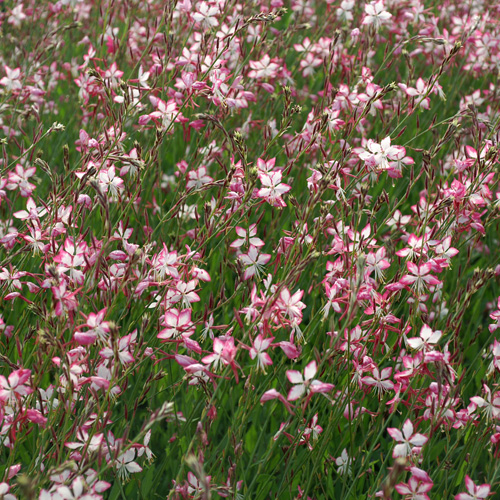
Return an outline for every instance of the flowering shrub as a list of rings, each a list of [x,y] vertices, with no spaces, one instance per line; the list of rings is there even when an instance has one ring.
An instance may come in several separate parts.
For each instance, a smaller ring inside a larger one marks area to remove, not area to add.
[[[370,499],[488,498],[500,491],[500,376],[499,145],[500,6],[484,1],[373,0],[137,1],[23,0],[0,2],[0,295],[0,498],[40,500],[122,498]]]

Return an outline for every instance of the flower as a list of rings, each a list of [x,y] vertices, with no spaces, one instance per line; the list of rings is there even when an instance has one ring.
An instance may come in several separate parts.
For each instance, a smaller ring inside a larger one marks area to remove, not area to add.
[[[484,409],[484,411],[488,420],[492,418],[498,419],[500,416],[500,394],[499,392],[492,394],[491,389],[485,384],[482,385],[486,394],[484,398],[477,396],[470,398],[473,403],[479,407]]]
[[[260,61],[249,61],[249,65],[252,69],[248,75],[250,78],[261,79],[269,77],[274,77],[279,69],[279,65],[277,62],[273,62],[270,58],[266,53]]]
[[[324,393],[329,392],[334,388],[333,384],[325,383],[313,379],[317,372],[317,366],[316,361],[312,360],[304,369],[304,377],[299,371],[293,370],[288,370],[286,373],[288,380],[293,384],[295,384],[290,390],[287,397],[288,401],[295,401],[305,394],[316,393]]]
[[[290,186],[284,183],[281,183],[282,177],[282,173],[279,171],[274,171],[269,173],[261,173],[259,176],[260,181],[264,187],[257,191],[257,196],[263,199],[273,206],[281,209],[287,205],[281,197],[281,196],[291,190]]]
[[[118,197],[119,192],[123,189],[124,181],[120,177],[116,176],[115,171],[115,167],[111,166],[108,170],[102,170],[99,175],[99,181],[104,193],[109,191],[109,192],[114,200]]]
[[[27,369],[19,369],[12,372],[7,379],[4,376],[0,375],[0,402],[6,402],[11,404],[18,398],[29,395],[33,392],[33,389],[25,385],[24,385],[29,379],[31,375],[31,370]]]
[[[367,150],[358,153],[359,158],[362,159],[369,168],[375,171],[388,171],[391,167],[389,161],[398,161],[404,158],[406,151],[404,147],[391,145],[391,141],[390,137],[386,137],[379,144],[370,139],[367,141]]]
[[[255,246],[251,245],[250,246],[247,254],[241,254],[239,258],[243,264],[247,266],[244,273],[243,279],[246,280],[250,278],[255,275],[259,276],[263,266],[269,262],[271,258],[271,254],[261,254],[259,250]]]
[[[347,474],[348,476],[352,476],[352,468],[351,466],[354,459],[349,457],[346,449],[344,448],[340,456],[335,459],[335,462],[338,467],[337,472],[341,475]]]
[[[392,16],[390,13],[384,10],[384,4],[382,0],[377,1],[373,1],[365,5],[364,9],[366,14],[362,24],[367,25],[373,25],[376,31],[378,31],[382,24],[387,22]]]
[[[406,285],[410,285],[415,288],[418,295],[421,295],[428,285],[437,285],[441,283],[436,277],[430,274],[433,265],[430,262],[419,265],[409,261],[407,263],[407,268],[410,273],[402,277],[399,281],[400,284]]]
[[[431,490],[433,486],[433,482],[432,482],[429,477],[429,481],[423,481],[417,476],[411,476],[408,483],[400,483],[394,486],[397,492],[402,495],[406,495],[407,500],[430,500],[429,495],[428,497],[427,492]]]
[[[116,468],[119,476],[122,480],[128,478],[130,473],[134,473],[141,472],[142,468],[134,461],[136,453],[136,451],[134,448],[130,448],[124,453],[119,456],[115,461]]]
[[[250,349],[249,353],[252,360],[257,358],[257,369],[262,371],[265,375],[266,372],[265,367],[267,365],[273,365],[272,360],[269,355],[265,352],[269,347],[274,339],[274,337],[262,338],[264,337],[260,334],[254,339],[253,345]]]
[[[193,324],[191,320],[191,309],[186,309],[180,310],[173,308],[165,312],[163,323],[166,327],[160,331],[157,337],[163,340],[167,340],[172,338],[175,339],[181,336],[191,336],[194,332]]]
[[[209,6],[208,2],[203,1],[199,5],[196,12],[192,15],[193,19],[197,22],[203,27],[207,29],[214,27],[218,25],[218,21],[215,17],[219,12],[218,8],[214,6]]]
[[[465,481],[467,492],[460,493],[455,496],[455,500],[482,500],[493,494],[490,491],[492,487],[488,484],[476,485],[468,475],[466,474]]]
[[[258,248],[262,247],[265,243],[261,239],[257,237],[257,225],[254,223],[249,226],[248,231],[242,227],[236,226],[235,231],[239,238],[233,241],[230,245],[231,248],[237,249],[246,244],[252,245]]]
[[[10,488],[9,484],[5,482],[1,482],[3,483],[0,483],[0,498],[2,498],[2,500],[17,500],[17,497],[12,494],[8,493]]]
[[[420,448],[428,441],[428,438],[424,435],[418,433],[414,434],[414,428],[410,419],[407,419],[404,423],[401,431],[396,428],[388,428],[388,431],[391,437],[398,443],[393,450],[393,458],[406,457]]]
[[[424,349],[425,350],[433,350],[433,344],[437,344],[442,335],[442,332],[438,330],[434,332],[428,325],[424,325],[420,332],[420,337],[414,337],[408,339],[408,343],[413,349],[418,350]]]
[[[374,367],[372,371],[373,377],[367,376],[361,378],[361,382],[365,384],[365,385],[374,386],[376,391],[379,395],[384,392],[390,390],[394,389],[394,383],[388,379],[392,372],[392,367],[385,368],[380,371],[377,367]]]

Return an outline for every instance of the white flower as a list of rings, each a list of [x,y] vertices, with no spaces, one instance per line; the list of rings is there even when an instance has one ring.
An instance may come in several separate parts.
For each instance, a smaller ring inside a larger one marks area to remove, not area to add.
[[[366,15],[363,21],[363,25],[368,25],[372,24],[377,32],[381,25],[389,20],[392,16],[390,13],[384,10],[384,5],[382,0],[377,1],[373,1],[365,5],[365,11]]]
[[[336,458],[335,462],[338,467],[337,472],[341,475],[342,475],[346,474],[350,476],[352,474],[352,470],[351,466],[354,459],[349,457],[346,449],[344,449],[339,457]]]
[[[196,13],[193,14],[193,19],[203,26],[203,27],[208,29],[214,27],[218,25],[218,21],[215,17],[219,12],[217,7],[208,5],[207,2],[201,2]]]
[[[130,473],[134,473],[141,472],[142,468],[134,461],[136,453],[134,448],[131,448],[122,454],[116,459],[115,464],[117,468],[118,474],[122,479],[127,479]]]
[[[420,448],[428,441],[427,437],[419,433],[414,434],[414,428],[412,423],[408,418],[404,423],[401,431],[395,428],[388,428],[388,431],[391,437],[398,443],[395,447],[393,453],[393,458],[409,456],[413,450],[412,446]]]

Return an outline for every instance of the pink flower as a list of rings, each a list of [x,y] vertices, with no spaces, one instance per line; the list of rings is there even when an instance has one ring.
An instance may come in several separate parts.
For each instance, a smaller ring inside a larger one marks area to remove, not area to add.
[[[286,373],[288,380],[293,384],[295,384],[290,390],[287,397],[288,401],[295,401],[305,394],[330,392],[334,388],[333,384],[325,383],[313,379],[317,372],[317,365],[315,360],[313,360],[305,367],[303,376],[299,371],[293,370],[288,370]]]
[[[179,119],[180,115],[175,101],[173,99],[166,102],[151,95],[150,99],[157,110],[148,115],[144,115],[139,118],[139,124],[143,125],[147,123],[151,120],[153,120],[161,130],[171,132],[173,123]]]
[[[178,256],[176,251],[169,252],[167,246],[163,242],[163,248],[158,254],[154,256],[151,262],[154,272],[156,279],[160,280],[164,280],[167,275],[173,278],[178,278],[179,274],[177,269],[178,263]]]
[[[455,500],[482,500],[493,494],[490,491],[492,487],[488,484],[476,485],[468,475],[466,474],[465,481],[467,492],[460,493],[455,496]]]
[[[225,337],[214,338],[213,349],[213,353],[203,357],[201,361],[206,364],[211,365],[213,370],[216,371],[223,365],[227,365],[228,364],[223,355],[223,352],[226,346],[226,342],[229,340]],[[234,339],[233,342],[234,345]]]
[[[250,349],[249,353],[252,360],[257,358],[257,369],[262,371],[264,374],[266,373],[265,366],[273,364],[272,360],[269,355],[265,351],[269,348],[271,344],[275,337],[262,338],[264,337],[260,334],[254,339],[253,345]]]
[[[174,291],[171,299],[172,303],[176,303],[180,301],[185,306],[183,307],[189,308],[191,303],[195,302],[199,302],[201,300],[199,296],[195,291],[197,284],[196,280],[191,280],[186,283],[182,281],[177,282],[175,286],[176,290]]]
[[[230,245],[231,248],[239,248],[246,244],[252,245],[258,248],[264,246],[264,242],[256,236],[257,234],[257,225],[254,223],[249,226],[248,231],[241,227],[236,226],[235,231],[239,238],[232,242]]]
[[[290,413],[294,413],[292,411],[292,406],[287,400],[284,396],[275,389],[271,389],[267,391],[262,395],[260,401],[262,405],[265,402],[277,399],[282,402]]]
[[[344,448],[340,456],[335,459],[335,463],[338,467],[337,472],[341,475],[347,474],[349,477],[352,473],[352,462],[356,459],[349,457],[347,450]]]
[[[280,66],[277,62],[273,62],[270,58],[266,53],[260,61],[249,61],[250,68],[253,68],[248,74],[249,78],[262,79],[276,76]]]
[[[218,25],[218,22],[215,16],[217,15],[219,11],[217,7],[213,6],[209,6],[208,2],[202,1],[199,5],[196,12],[192,15],[193,19],[206,29],[208,29]]]
[[[487,420],[492,418],[496,419],[500,418],[500,392],[492,393],[490,388],[485,384],[482,385],[486,394],[484,398],[479,396],[475,396],[470,398],[473,403],[479,407],[484,409]]]
[[[33,392],[33,389],[23,384],[25,384],[31,376],[31,370],[21,368],[10,373],[7,380],[4,376],[0,375],[0,400],[11,404],[18,398],[29,395]]]
[[[14,172],[9,172],[8,177],[8,183],[6,187],[7,189],[12,190],[18,188],[22,197],[29,197],[34,190],[36,186],[27,180],[36,174],[36,167],[31,167],[25,168],[20,164],[16,164]]]
[[[490,318],[494,320],[496,322],[493,324],[489,325],[488,330],[489,328],[490,333],[492,333],[499,328],[500,328],[500,295],[497,300],[497,310],[490,314]]]
[[[375,253],[371,252],[367,255],[366,260],[366,264],[365,271],[369,276],[373,271],[375,274],[375,280],[384,280],[384,271],[390,267],[390,262],[386,258],[386,250],[384,247],[380,247]]]
[[[258,158],[256,163],[259,174],[268,174],[272,172],[275,166],[276,158],[272,158],[266,161],[260,158]]]
[[[4,68],[6,75],[0,81],[0,85],[3,85],[7,91],[16,91],[22,89],[21,74],[21,69],[19,68],[12,69],[5,65]]]
[[[259,174],[259,179],[264,187],[257,191],[257,196],[268,202],[269,204],[278,208],[282,208],[287,205],[281,197],[281,196],[291,190],[290,186],[281,182],[282,178],[282,173],[279,171],[275,171],[268,174],[266,173]]]
[[[390,13],[384,10],[384,4],[382,0],[373,1],[365,5],[365,12],[366,14],[362,24],[367,25],[373,25],[376,31],[378,31],[382,24],[387,22],[392,16]]]
[[[408,344],[414,349],[419,350],[423,349],[427,351],[433,349],[433,344],[437,344],[442,335],[442,332],[438,330],[434,332],[428,325],[424,325],[420,332],[420,336],[411,338],[408,339]]]
[[[388,431],[391,437],[398,443],[393,450],[393,458],[402,457],[407,457],[413,452],[415,447],[420,448],[428,441],[427,437],[419,433],[414,434],[414,428],[410,419],[407,419],[403,425],[402,430],[394,428],[388,428]]]
[[[103,358],[107,359],[112,358],[116,355],[118,356],[118,360],[123,364],[126,364],[134,362],[134,358],[131,353],[130,350],[135,343],[137,334],[135,330],[134,332],[125,336],[120,338],[117,344],[113,345],[110,344],[109,346],[102,349],[99,353]]]
[[[361,378],[361,382],[366,385],[373,386],[379,395],[383,392],[394,389],[394,383],[388,379],[392,372],[392,367],[384,368],[380,373],[378,368],[374,367],[372,371],[373,376],[366,376]]]
[[[70,449],[75,450],[80,449],[86,447],[88,453],[93,453],[99,450],[103,444],[104,440],[104,436],[102,433],[94,434],[91,438],[86,430],[81,429],[77,431],[76,437],[79,441],[71,442],[65,442],[65,446]]]
[[[415,85],[415,88],[407,86],[406,84],[400,83],[398,84],[401,89],[410,97],[415,97],[419,98],[418,101],[421,108],[426,110],[430,109],[430,98],[427,96],[428,92],[428,87],[425,82],[422,78],[418,78]]]
[[[191,319],[191,309],[185,309],[180,311],[174,308],[165,312],[164,318],[162,324],[167,327],[161,330],[157,337],[163,340],[167,340],[172,338],[175,339],[181,336],[191,336],[194,332],[194,328]]]
[[[123,190],[124,186],[124,181],[120,177],[116,176],[115,167],[111,166],[108,170],[102,170],[99,174],[99,181],[101,187],[105,193],[109,192],[112,198],[116,199],[121,190]]]
[[[201,188],[204,185],[209,183],[213,181],[213,178],[207,175],[207,170],[206,166],[202,165],[195,171],[188,171],[188,177],[187,188],[190,189],[192,188],[197,189]]]
[[[433,483],[429,477],[429,481],[422,481],[418,476],[412,475],[407,483],[402,483],[395,485],[395,489],[399,494],[407,496],[408,500],[430,500],[427,494],[433,487]]]
[[[47,210],[43,207],[36,207],[34,200],[30,197],[27,201],[26,206],[27,210],[22,210],[14,212],[13,216],[19,219],[24,220],[28,219],[36,221],[39,221],[39,218],[47,214]]]
[[[441,283],[436,277],[430,274],[432,267],[430,262],[419,265],[417,265],[412,262],[408,261],[407,264],[408,271],[412,274],[405,275],[400,279],[399,283],[405,285],[409,285],[416,289],[417,294],[421,295],[428,285],[437,285]]]
[[[285,314],[288,318],[293,319],[302,319],[302,311],[306,306],[301,300],[304,294],[304,290],[298,290],[292,296],[288,288],[284,288],[280,293],[279,299],[277,304],[281,312]]]
[[[268,263],[271,259],[271,254],[261,254],[255,246],[251,245],[250,246],[247,254],[242,254],[238,257],[245,266],[246,266],[243,278],[245,281],[255,275],[259,276],[263,266]]]
[[[399,257],[405,257],[411,260],[419,256],[428,254],[428,245],[427,241],[428,239],[427,235],[418,238],[415,234],[411,233],[408,238],[406,247],[396,252]]]
[[[367,150],[364,150],[357,155],[361,158],[370,169],[376,171],[386,171],[390,169],[389,161],[396,161],[402,159],[406,152],[404,147],[391,145],[391,141],[390,137],[386,137],[379,144],[370,139],[368,141],[367,146]]]
[[[15,7],[11,10],[11,14],[8,19],[9,23],[18,28],[21,24],[27,17],[23,10],[24,7],[22,3]]]
[[[134,461],[135,459],[136,452],[135,448],[129,448],[126,452],[121,454],[115,461],[115,464],[117,468],[118,474],[120,478],[124,479],[128,477],[130,473],[137,473],[142,471],[142,467],[141,467]]]
[[[96,313],[90,313],[87,318],[87,323],[80,326],[79,328],[87,327],[91,329],[82,332],[78,331],[74,334],[74,338],[80,345],[88,345],[93,343],[97,340],[106,341],[110,331],[110,327],[108,322],[104,320],[107,308],[105,308]]]
[[[206,364],[212,365],[214,370],[216,370],[223,365],[229,365],[233,371],[237,384],[238,380],[237,368],[240,368],[236,361],[237,347],[235,346],[233,337],[227,336],[222,336],[214,339],[213,354],[211,354],[202,358],[202,362]]]

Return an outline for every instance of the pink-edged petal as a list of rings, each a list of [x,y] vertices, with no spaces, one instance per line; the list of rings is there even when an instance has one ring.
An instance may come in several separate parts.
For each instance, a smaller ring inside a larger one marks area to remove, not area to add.
[[[409,441],[412,445],[420,447],[424,445],[428,440],[428,438],[424,435],[418,433],[414,435]]]
[[[424,275],[428,274],[431,271],[432,267],[431,263],[428,262],[419,266],[418,271],[421,276]]]
[[[321,382],[317,380],[313,380],[310,387],[311,387],[311,392],[316,393],[324,393],[329,392],[334,389],[334,385],[333,384]]]
[[[407,440],[412,436],[414,429],[413,425],[410,419],[407,419],[404,423],[402,428],[402,432],[405,439]]]
[[[300,398],[305,392],[305,387],[302,383],[297,385],[293,386],[290,390],[287,397],[288,401],[294,401]]]
[[[286,373],[288,379],[291,383],[296,384],[301,384],[305,381],[304,380],[301,373],[299,371],[293,370],[288,370]]]
[[[364,384],[369,385],[375,385],[377,382],[373,377],[369,376],[364,376],[366,377],[362,377],[361,380]]]
[[[290,413],[294,413],[292,411],[292,406],[287,400],[284,396],[275,389],[270,389],[263,394],[260,400],[261,404],[265,403],[264,402],[276,399],[280,400],[285,406]]]
[[[399,283],[405,285],[412,285],[417,279],[417,277],[416,276],[406,275],[400,279]]]
[[[402,443],[396,445],[393,451],[393,458],[402,457],[406,457],[408,454],[408,446],[406,443]]]
[[[387,430],[390,436],[396,441],[403,441],[403,435],[399,429],[395,428],[388,428]]]
[[[271,389],[267,391],[261,396],[260,403],[261,401],[261,403],[275,399],[279,399],[283,398],[282,394],[280,393],[275,389]]]
[[[253,266],[246,269],[243,276],[243,280],[247,280],[253,276],[255,275],[255,269]]]
[[[271,357],[266,353],[261,353],[260,356],[260,358],[263,364],[268,365],[272,365],[273,363]]]
[[[475,484],[470,477],[471,476],[466,475],[465,480],[465,484],[467,489],[469,493],[474,494],[475,492]]]
[[[310,380],[314,377],[317,372],[317,365],[315,360],[313,360],[305,367],[304,372],[304,377],[306,381]]]
[[[395,485],[395,488],[398,493],[402,495],[411,495],[412,493],[407,484],[403,483]]]
[[[143,469],[137,463],[133,462],[130,462],[125,465],[125,466],[128,471],[132,473],[137,473],[142,471]]]
[[[482,499],[487,497],[488,496],[489,496],[491,488],[490,485],[486,484],[481,485],[477,486],[476,490],[476,494],[477,498],[481,498]]]
[[[428,284],[431,285],[437,285],[441,283],[441,281],[436,277],[431,275],[427,275],[420,278]]]
[[[181,311],[179,315],[178,320],[179,325],[184,325],[191,322],[191,316],[192,310],[190,309],[185,309]]]
[[[419,269],[417,265],[410,261],[408,261],[407,264],[407,268],[409,272],[416,275],[417,274],[418,274]]]
[[[386,390],[390,390],[394,389],[394,383],[390,381],[383,381],[379,384]]]
[[[416,337],[408,339],[408,345],[414,349],[421,349],[423,345],[423,340],[419,338]]]
[[[238,248],[242,246],[246,242],[242,239],[241,239],[233,241],[230,245],[230,248]]]
[[[427,472],[417,467],[414,466],[410,468],[410,470],[412,474],[417,480],[422,482],[429,483],[432,485],[433,483],[430,477]]]

